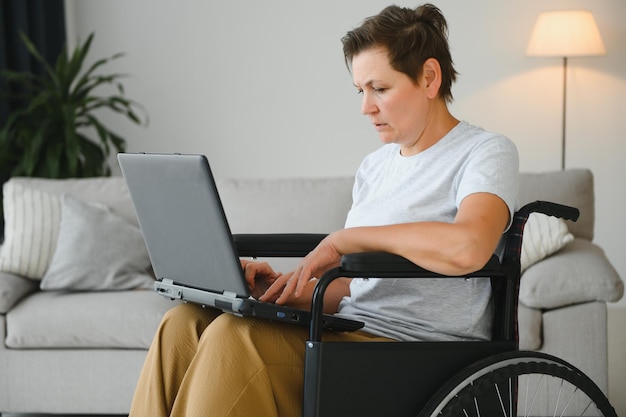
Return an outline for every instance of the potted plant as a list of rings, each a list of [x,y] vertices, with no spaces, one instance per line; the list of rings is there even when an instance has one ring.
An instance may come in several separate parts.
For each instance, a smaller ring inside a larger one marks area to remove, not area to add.
[[[5,180],[12,176],[31,176],[53,178],[107,176],[111,173],[108,160],[111,151],[121,152],[125,151],[126,141],[103,124],[98,117],[102,109],[108,109],[123,116],[136,124],[143,124],[136,110],[141,108],[137,103],[125,97],[123,85],[120,81],[124,74],[99,75],[96,70],[111,61],[124,55],[116,54],[108,58],[98,60],[84,71],[83,67],[94,36],[92,32],[83,44],[79,44],[70,55],[64,49],[58,57],[54,66],[47,63],[30,40],[22,33],[21,38],[31,55],[41,64],[45,71],[41,77],[28,72],[4,71],[0,74],[11,85],[19,88],[19,93],[12,98],[19,100],[21,107],[9,115],[5,124],[0,130],[0,178]],[[105,87],[113,87],[114,93],[109,95],[99,95]]]

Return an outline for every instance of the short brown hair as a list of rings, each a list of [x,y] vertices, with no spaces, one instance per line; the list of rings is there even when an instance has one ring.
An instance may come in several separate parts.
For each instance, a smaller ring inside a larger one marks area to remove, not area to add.
[[[404,73],[417,83],[422,71],[423,65],[427,59],[433,58],[438,61],[442,71],[442,83],[438,95],[447,102],[452,101],[451,85],[456,79],[457,72],[454,68],[449,48],[447,34],[447,23],[441,11],[435,6],[431,4],[425,4],[414,9],[389,6],[376,15],[368,18],[357,28],[348,32],[342,39],[345,60],[349,70],[354,56],[368,49],[375,47],[382,47],[387,50],[391,66],[397,71]]]

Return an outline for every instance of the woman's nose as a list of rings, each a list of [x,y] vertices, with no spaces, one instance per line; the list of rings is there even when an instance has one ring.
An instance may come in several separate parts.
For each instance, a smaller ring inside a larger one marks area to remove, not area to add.
[[[361,112],[363,115],[367,115],[375,113],[377,110],[377,108],[372,99],[370,95],[366,92],[364,92],[363,95],[362,101]]]

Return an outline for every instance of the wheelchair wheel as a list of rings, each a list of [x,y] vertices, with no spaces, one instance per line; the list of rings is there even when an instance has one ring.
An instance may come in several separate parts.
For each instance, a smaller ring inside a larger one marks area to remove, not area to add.
[[[571,364],[552,356],[536,352],[508,352],[487,358],[467,367],[444,385],[431,399],[419,413],[417,417],[454,416],[472,417],[477,416],[561,416],[593,416],[618,417],[606,397],[594,382]]]

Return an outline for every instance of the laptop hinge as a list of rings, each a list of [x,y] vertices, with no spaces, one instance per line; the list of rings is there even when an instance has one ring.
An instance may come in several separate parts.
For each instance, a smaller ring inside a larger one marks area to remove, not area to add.
[[[160,281],[164,284],[169,285],[173,285],[173,280],[164,278]]]
[[[223,294],[225,296],[229,297],[236,298],[238,297],[236,293],[228,291],[224,291]]]

